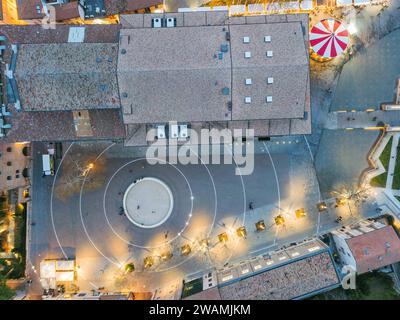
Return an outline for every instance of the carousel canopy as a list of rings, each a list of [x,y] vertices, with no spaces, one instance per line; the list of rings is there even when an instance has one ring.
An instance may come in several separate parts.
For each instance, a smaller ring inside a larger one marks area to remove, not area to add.
[[[345,51],[347,47],[349,41],[348,32],[345,26],[340,22],[334,19],[324,19],[314,25],[310,32],[310,44],[314,52],[320,56],[326,58],[331,58],[335,57]]]

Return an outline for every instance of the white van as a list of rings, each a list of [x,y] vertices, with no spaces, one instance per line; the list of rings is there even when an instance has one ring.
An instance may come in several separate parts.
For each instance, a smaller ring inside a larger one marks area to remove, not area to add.
[[[52,155],[48,154],[43,154],[42,156],[43,172],[43,176],[50,176],[54,175],[54,159]]]

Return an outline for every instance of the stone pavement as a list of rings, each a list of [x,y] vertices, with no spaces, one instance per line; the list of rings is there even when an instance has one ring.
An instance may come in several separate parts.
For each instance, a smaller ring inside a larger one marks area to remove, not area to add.
[[[397,133],[393,135],[393,139],[391,149],[390,159],[389,162],[387,179],[386,184],[386,188],[388,189],[392,189],[393,187],[393,181],[397,156],[397,149],[399,141],[400,133]]]
[[[372,112],[364,111],[349,111],[339,112],[337,111],[328,113],[324,123],[322,123],[322,127],[326,129],[334,130],[338,129],[361,128],[369,128],[367,129],[377,128],[381,121],[382,122],[392,127],[400,126],[400,111],[387,111],[377,110]]]

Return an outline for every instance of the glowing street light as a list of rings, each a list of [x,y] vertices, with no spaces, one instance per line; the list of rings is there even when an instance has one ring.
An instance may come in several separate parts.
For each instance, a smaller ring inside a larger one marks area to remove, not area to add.
[[[285,220],[283,216],[281,215],[279,215],[274,218],[275,222],[275,223],[277,226],[281,225],[285,223]]]
[[[166,251],[162,253],[160,257],[162,261],[166,261],[171,259],[173,255],[171,252],[172,251]]]
[[[255,224],[256,228],[256,231],[259,232],[265,230],[266,228],[264,221],[265,220],[261,220],[259,221]]]
[[[246,229],[243,225],[242,227],[239,227],[236,231],[236,235],[237,233],[238,237],[246,237],[247,233]]]
[[[144,268],[147,269],[151,267],[154,263],[154,261],[153,257],[149,256],[148,256],[144,258]]]
[[[135,269],[135,267],[133,263],[129,263],[125,265],[125,271],[128,273],[130,273],[134,271]]]
[[[226,243],[228,240],[228,236],[226,232],[224,232],[218,235],[219,242]]]
[[[191,248],[189,244],[186,244],[182,246],[181,249],[181,254],[182,256],[186,256],[190,254],[191,252]]]
[[[207,239],[203,239],[198,243],[200,244],[200,248],[204,250],[206,250],[207,249],[209,244],[209,240]]]
[[[339,207],[345,205],[347,203],[347,199],[342,197],[340,198],[336,198],[336,205]]]
[[[306,216],[306,213],[304,208],[300,208],[302,209],[298,209],[295,211],[296,217],[297,218],[302,218]]]
[[[348,31],[350,35],[357,33],[357,29],[354,23],[350,23],[348,27],[347,28]]]
[[[322,212],[326,210],[327,208],[327,204],[325,202],[321,202],[317,204],[317,208],[319,212]]]
[[[89,163],[85,168],[82,173],[82,175],[83,177],[88,175],[89,171],[93,169],[94,167],[94,163]]]

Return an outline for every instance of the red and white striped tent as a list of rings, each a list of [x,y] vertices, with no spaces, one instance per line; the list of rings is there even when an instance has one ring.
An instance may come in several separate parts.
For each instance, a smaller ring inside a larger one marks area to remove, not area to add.
[[[348,45],[349,41],[349,35],[347,30],[345,26],[340,22],[334,19],[328,18],[330,19],[323,19],[313,26],[310,32],[310,44],[314,52],[318,55],[325,58],[331,58],[335,57],[345,51]]]

